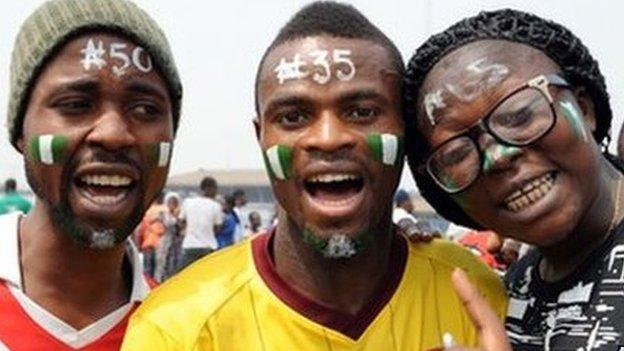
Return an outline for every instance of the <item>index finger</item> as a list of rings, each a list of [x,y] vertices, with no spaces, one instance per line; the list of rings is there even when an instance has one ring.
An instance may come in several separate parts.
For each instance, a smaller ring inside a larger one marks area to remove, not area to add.
[[[506,334],[502,322],[484,298],[480,294],[469,280],[467,275],[463,270],[456,268],[452,275],[453,284],[460,299],[467,310],[470,317],[477,330],[482,347],[486,350],[494,350],[499,351],[511,349],[507,341]]]

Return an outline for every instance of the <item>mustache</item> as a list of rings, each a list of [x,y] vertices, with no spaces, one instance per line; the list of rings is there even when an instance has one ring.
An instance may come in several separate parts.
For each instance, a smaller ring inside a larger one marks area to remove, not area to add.
[[[356,161],[357,159],[353,154],[353,152],[349,149],[344,148],[332,151],[314,150],[308,151],[308,155],[311,161],[337,162],[342,161]]]
[[[142,171],[145,168],[126,151],[114,151],[114,152],[98,149],[93,152],[90,156],[85,159],[82,163],[105,163],[122,164],[127,165]]]

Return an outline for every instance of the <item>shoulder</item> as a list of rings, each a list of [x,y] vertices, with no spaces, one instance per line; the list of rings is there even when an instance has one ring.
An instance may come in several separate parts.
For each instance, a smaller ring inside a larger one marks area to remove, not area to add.
[[[493,272],[472,253],[459,244],[452,241],[441,239],[436,239],[428,243],[410,243],[410,250],[415,256],[425,258],[435,262],[436,264],[451,267],[459,267],[468,271],[483,271],[488,274]]]
[[[410,256],[413,257],[414,264],[424,264],[423,260],[427,261],[433,272],[436,276],[436,280],[444,284],[452,285],[450,276],[455,268],[461,268],[468,274],[473,282],[478,288],[488,299],[495,309],[501,313],[506,309],[507,295],[502,279],[491,269],[476,256],[468,250],[456,243],[448,240],[436,239],[429,243],[410,243]]]
[[[530,276],[530,274],[532,269],[538,264],[541,257],[540,253],[536,248],[532,248],[519,260],[511,265],[505,275],[505,282],[509,290],[514,290],[516,286],[520,286],[525,284],[525,280],[530,280],[530,278],[527,278],[527,271]]]
[[[215,312],[253,278],[253,265],[251,254],[250,241],[247,240],[239,244],[209,255],[193,264],[155,289],[141,305],[135,314],[136,318],[143,320],[172,332],[190,331],[201,327],[210,317]]]

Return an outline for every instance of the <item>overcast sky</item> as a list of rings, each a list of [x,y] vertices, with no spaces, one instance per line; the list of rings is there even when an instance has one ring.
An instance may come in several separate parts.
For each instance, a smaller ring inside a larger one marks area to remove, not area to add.
[[[185,90],[182,119],[171,168],[171,175],[197,169],[258,168],[262,165],[251,122],[254,115],[253,102],[253,83],[257,64],[265,48],[290,16],[308,1],[279,0],[245,1],[137,0],[160,24],[169,38],[179,69]],[[555,0],[519,0],[515,1],[489,0],[413,0],[395,1],[363,0],[351,2],[393,39],[407,60],[417,46],[432,34],[443,30],[454,22],[483,10],[510,7],[532,12],[564,24],[580,37],[599,61],[611,95],[615,118],[613,136],[617,135],[622,122],[624,81],[624,49],[622,45],[624,2],[619,1]],[[0,109],[3,113],[2,121],[4,125],[8,94],[8,71],[13,40],[22,22],[42,1],[32,0],[2,1],[0,8]],[[20,155],[11,148],[4,129],[0,141],[0,181],[10,176],[15,177],[24,185],[23,169]],[[404,175],[404,186],[410,187],[412,183]]]

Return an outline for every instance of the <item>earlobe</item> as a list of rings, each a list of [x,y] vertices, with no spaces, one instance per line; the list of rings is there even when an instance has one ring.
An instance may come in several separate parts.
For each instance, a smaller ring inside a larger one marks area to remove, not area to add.
[[[592,133],[594,133],[596,129],[596,124],[595,107],[593,101],[587,92],[585,88],[578,88],[574,93],[579,107],[583,116],[584,123],[586,124]]]
[[[259,118],[257,115],[253,120],[252,122],[253,122],[255,132],[258,142],[261,142],[261,127],[260,123]]]
[[[21,135],[19,139],[18,139],[16,144],[18,149],[20,153],[24,154],[25,148],[25,144],[23,135],[22,137]]]

